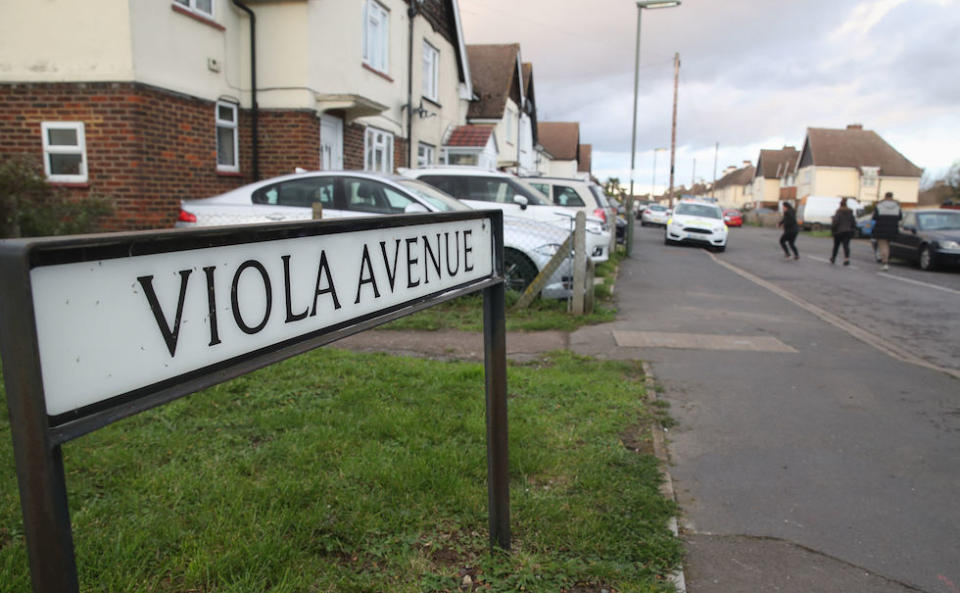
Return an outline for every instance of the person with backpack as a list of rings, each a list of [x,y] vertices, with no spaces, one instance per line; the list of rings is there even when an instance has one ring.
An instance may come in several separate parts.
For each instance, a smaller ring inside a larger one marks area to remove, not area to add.
[[[877,252],[883,270],[889,270],[888,264],[890,252],[890,240],[896,239],[899,229],[899,224],[902,218],[902,213],[899,203],[894,200],[892,192],[886,192],[884,199],[878,202],[874,208],[873,217],[874,224],[872,234],[877,241]]]

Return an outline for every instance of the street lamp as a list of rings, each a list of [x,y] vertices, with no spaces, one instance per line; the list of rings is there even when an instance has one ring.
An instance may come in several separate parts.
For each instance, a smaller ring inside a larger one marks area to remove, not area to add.
[[[635,59],[635,73],[633,107],[633,117],[631,151],[630,188],[630,196],[633,197],[633,187],[635,164],[636,140],[636,129],[637,111],[640,52],[641,17],[643,9],[667,8],[679,6],[682,0],[636,0],[637,11],[637,25]]]

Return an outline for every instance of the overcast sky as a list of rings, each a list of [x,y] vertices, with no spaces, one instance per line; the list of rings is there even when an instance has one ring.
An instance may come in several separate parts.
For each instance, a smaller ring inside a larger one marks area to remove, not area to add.
[[[842,128],[853,122],[875,131],[909,159],[935,177],[960,158],[960,0],[685,0],[677,8],[644,10],[642,17],[635,183],[635,193],[648,193],[653,179],[654,148],[667,148],[656,154],[656,184],[661,192],[668,181],[674,52],[680,55],[675,185],[690,184],[693,179],[713,180],[715,146],[718,142],[717,177],[728,164],[756,163],[760,148],[802,147],[807,127]],[[637,8],[632,0],[458,0],[467,44],[520,42],[523,62],[532,62],[538,114],[540,121],[579,121],[582,142],[593,145],[593,174],[602,181],[613,175],[629,183]]]

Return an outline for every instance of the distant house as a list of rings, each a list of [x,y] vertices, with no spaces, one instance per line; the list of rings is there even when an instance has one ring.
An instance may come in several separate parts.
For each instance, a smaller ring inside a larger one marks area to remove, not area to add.
[[[362,169],[392,173],[398,166],[438,162],[441,143],[450,130],[464,124],[473,91],[456,0],[342,0],[269,2],[261,0],[146,0],[111,2],[36,2],[32,0],[0,1],[0,158],[26,153],[43,162],[48,180],[65,188],[78,199],[95,193],[116,198],[115,214],[105,225],[108,230],[170,228],[177,217],[180,200],[211,196],[261,178],[306,169]]]
[[[578,176],[589,180],[592,176],[592,144],[580,144],[579,147],[578,170]]]
[[[538,122],[538,136],[543,147],[552,157],[546,167],[545,173],[551,176],[571,178],[575,178],[580,168],[580,141],[579,122]]]
[[[532,65],[524,66],[521,60],[519,44],[467,45],[466,49],[469,59],[473,88],[476,99],[470,103],[466,119],[469,124],[484,124],[494,126],[497,152],[497,168],[523,174],[532,174],[536,172],[535,133],[535,108],[532,87]],[[530,80],[524,80],[525,71]]]
[[[476,166],[492,170],[497,167],[497,154],[495,126],[487,124],[467,124],[454,129],[444,144],[444,164],[453,165]]]
[[[776,208],[780,200],[785,198],[782,194],[784,180],[791,179],[795,171],[799,153],[794,146],[785,146],[781,149],[764,149],[760,151],[754,175],[751,196],[754,207],[765,207]]]
[[[917,204],[920,178],[923,170],[915,165],[880,137],[876,132],[862,129],[862,125],[855,124],[843,129],[809,128],[798,162],[796,179],[797,195],[799,199],[812,195],[856,197],[861,203],[870,203],[882,198],[886,192],[893,192],[895,199],[904,204]]]
[[[751,192],[756,170],[750,161],[744,161],[742,167],[728,166],[723,175],[716,183],[714,191],[718,204],[726,208],[742,208],[753,199]]]

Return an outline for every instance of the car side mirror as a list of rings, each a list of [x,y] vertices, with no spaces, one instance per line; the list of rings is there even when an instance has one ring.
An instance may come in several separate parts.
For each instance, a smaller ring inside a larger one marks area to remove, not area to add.
[[[409,214],[416,213],[427,213],[428,209],[421,204],[413,202],[404,207],[404,212]]]
[[[514,203],[518,204],[520,206],[521,210],[525,210],[527,207],[529,202],[527,198],[521,195],[515,195],[513,199]]]

